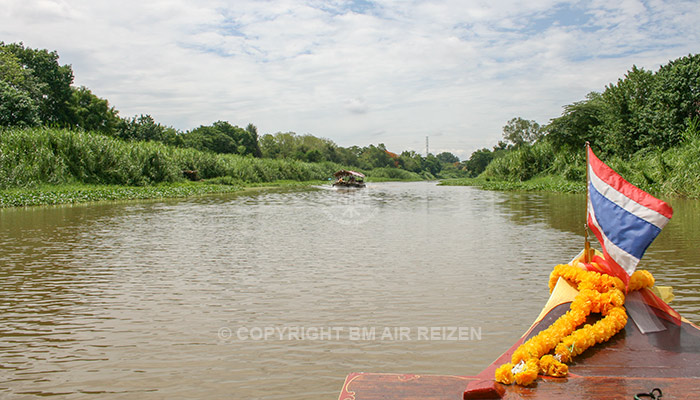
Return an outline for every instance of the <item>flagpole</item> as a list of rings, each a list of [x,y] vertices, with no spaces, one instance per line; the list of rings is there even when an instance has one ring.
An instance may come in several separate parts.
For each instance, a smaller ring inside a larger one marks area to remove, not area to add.
[[[584,257],[584,263],[591,263],[590,248],[589,236],[588,217],[588,210],[590,198],[589,187],[589,154],[590,144],[587,140],[585,143],[586,157],[586,215],[584,226],[585,230]]]

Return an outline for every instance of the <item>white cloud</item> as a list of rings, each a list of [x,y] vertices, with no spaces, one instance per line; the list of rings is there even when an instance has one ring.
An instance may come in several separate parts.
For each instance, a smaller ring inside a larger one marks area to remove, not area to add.
[[[329,138],[344,146],[365,145],[381,140],[393,151],[412,150],[423,153],[426,135],[434,135],[434,149],[450,149],[463,159],[474,149],[493,146],[501,136],[501,127],[516,115],[543,123],[559,115],[563,105],[580,100],[590,91],[600,91],[634,65],[654,70],[669,60],[698,51],[700,10],[695,1],[627,0],[619,2],[533,1],[498,0],[487,2],[451,0],[437,1],[269,1],[247,0],[172,1],[0,0],[0,40],[7,42],[23,41],[27,46],[59,51],[61,62],[72,64],[78,85],[85,85],[117,107],[123,117],[147,112],[162,123],[184,130],[221,119],[240,125],[255,123],[261,132],[295,131]]]

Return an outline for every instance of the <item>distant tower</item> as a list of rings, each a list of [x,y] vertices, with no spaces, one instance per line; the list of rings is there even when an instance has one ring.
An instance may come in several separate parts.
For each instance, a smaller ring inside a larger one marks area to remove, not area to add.
[[[428,157],[429,151],[429,136],[426,136],[426,157]]]

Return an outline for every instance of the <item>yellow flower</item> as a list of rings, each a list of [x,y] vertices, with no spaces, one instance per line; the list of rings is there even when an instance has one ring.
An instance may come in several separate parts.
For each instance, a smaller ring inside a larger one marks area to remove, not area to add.
[[[628,291],[632,291],[639,290],[643,288],[650,287],[654,285],[655,281],[651,273],[645,270],[636,270],[632,275],[629,282]]]
[[[543,356],[539,361],[540,371],[541,374],[550,376],[559,377],[565,377],[568,373],[568,366],[565,364],[560,362],[553,356],[548,354]]]
[[[507,363],[502,365],[496,370],[495,375],[495,380],[500,383],[507,384],[512,384],[515,379],[512,373],[513,364]]]
[[[536,379],[538,375],[539,369],[538,360],[533,358],[528,360],[525,364],[525,369],[521,372],[515,374],[515,382],[520,385],[525,386],[532,384]]]

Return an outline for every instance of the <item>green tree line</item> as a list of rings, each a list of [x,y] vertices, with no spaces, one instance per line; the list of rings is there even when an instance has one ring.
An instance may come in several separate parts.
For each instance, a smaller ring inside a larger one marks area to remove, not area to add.
[[[585,177],[585,162],[584,143],[589,142],[596,154],[615,168],[626,172],[634,183],[654,191],[696,196],[700,193],[700,154],[699,150],[700,130],[700,55],[689,55],[671,61],[654,72],[633,66],[624,76],[606,86],[602,92],[591,92],[583,100],[564,106],[562,114],[542,127],[537,122],[517,117],[509,121],[503,128],[503,140],[491,149],[485,148],[474,152],[464,164],[470,176],[509,181],[524,181],[541,176],[556,175],[571,181],[583,181]]]
[[[222,120],[183,132],[159,123],[150,115],[144,114],[128,118],[119,117],[119,112],[108,101],[97,96],[87,88],[73,86],[74,77],[71,65],[60,65],[58,52],[28,48],[22,43],[6,44],[0,41],[0,127],[29,128],[43,126],[54,128],[77,130],[109,136],[127,141],[158,142],[172,146],[222,154],[233,154],[258,158],[289,159],[313,163],[330,162],[366,170],[378,168],[396,168],[423,175],[427,178],[434,178],[444,171],[448,175],[458,175],[464,168],[453,165],[460,160],[450,153],[423,156],[414,152],[403,152],[399,155],[389,152],[383,144],[344,148],[327,139],[308,135],[298,135],[293,132],[259,135],[256,127],[252,123],[243,128]]]

